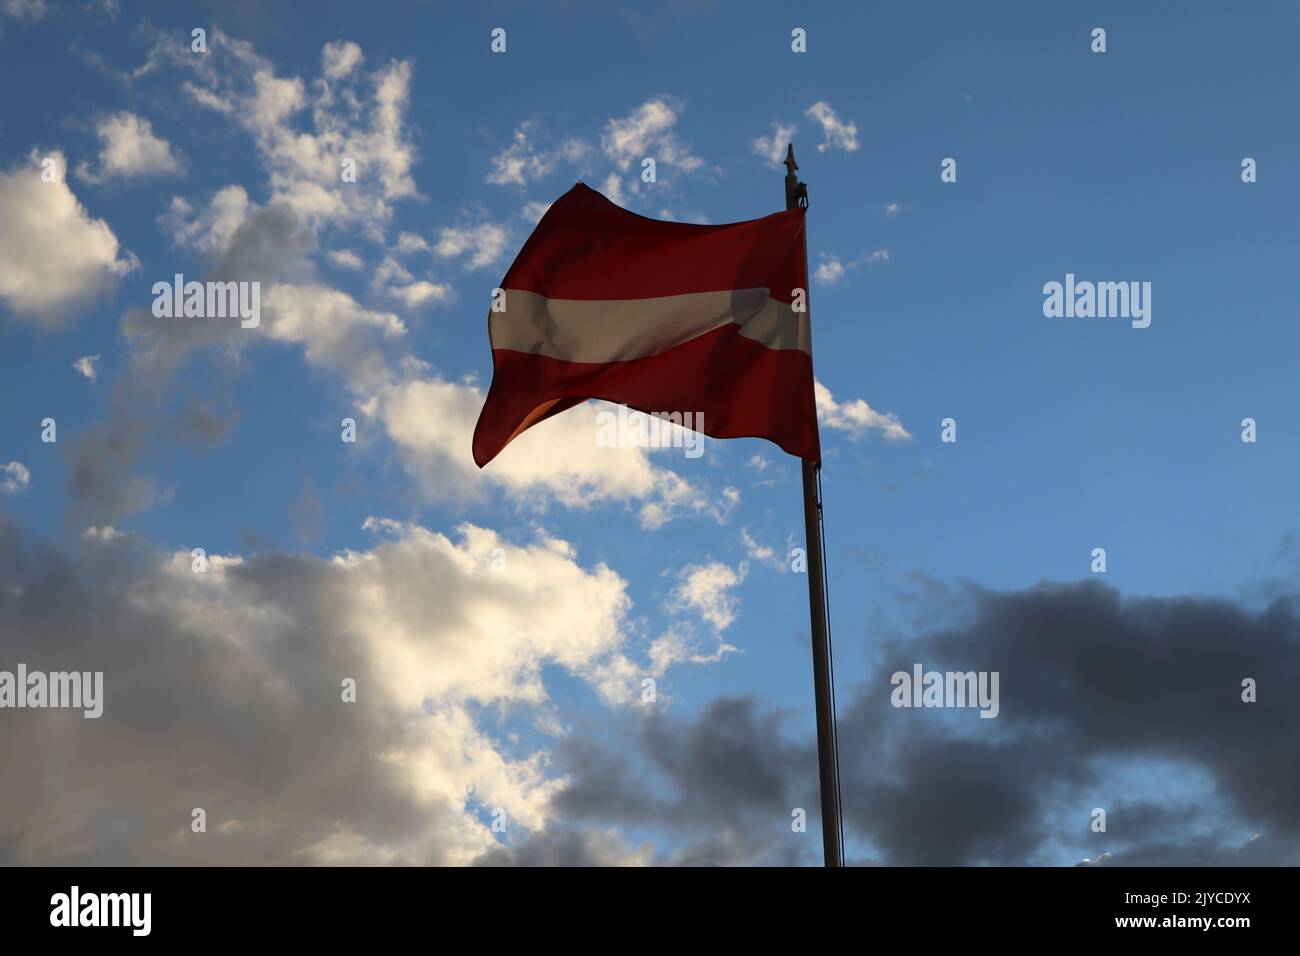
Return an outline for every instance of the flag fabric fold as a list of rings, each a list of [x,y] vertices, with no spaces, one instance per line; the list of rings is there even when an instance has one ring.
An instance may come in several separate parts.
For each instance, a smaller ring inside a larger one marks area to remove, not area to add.
[[[510,441],[532,425],[588,399],[602,399],[646,413],[696,413],[700,432],[715,438],[762,437],[798,457],[820,462],[812,367],[803,208],[781,212],[759,219],[723,225],[701,225],[654,220],[627,211],[580,182],[548,209],[501,282],[503,310],[489,312],[489,335],[494,367],[492,382],[473,435],[473,456],[480,468],[492,460]]]

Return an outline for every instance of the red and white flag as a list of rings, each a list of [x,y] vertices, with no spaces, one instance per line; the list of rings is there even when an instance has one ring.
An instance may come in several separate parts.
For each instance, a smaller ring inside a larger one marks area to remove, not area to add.
[[[809,327],[804,208],[780,212],[759,219],[724,225],[700,225],[652,220],[625,210],[580,182],[550,207],[503,278],[504,310],[489,312],[489,334],[494,366],[492,383],[473,436],[473,458],[481,468],[527,427],[588,399],[602,399],[647,413],[696,413],[702,433],[716,438],[763,437],[798,457],[820,462]]]

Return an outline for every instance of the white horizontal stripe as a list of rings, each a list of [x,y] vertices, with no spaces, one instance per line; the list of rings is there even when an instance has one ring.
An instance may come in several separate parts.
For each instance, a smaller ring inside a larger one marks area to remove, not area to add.
[[[568,361],[595,363],[631,360],[651,356],[731,323],[740,325],[740,334],[773,349],[799,349],[812,354],[808,312],[795,313],[789,304],[771,299],[767,289],[746,289],[627,300],[587,300],[549,299],[532,292],[505,289],[505,312],[489,312],[491,348],[544,355]]]

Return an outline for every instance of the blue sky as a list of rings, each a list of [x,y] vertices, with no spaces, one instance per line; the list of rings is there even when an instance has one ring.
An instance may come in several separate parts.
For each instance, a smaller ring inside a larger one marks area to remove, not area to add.
[[[788,833],[789,811],[815,781],[737,759],[731,785],[751,790],[775,774],[777,797],[726,826],[727,780],[698,783],[671,754],[734,717],[725,753],[770,734],[802,774],[812,733],[806,582],[783,558],[802,538],[798,464],[762,440],[707,441],[705,456],[585,447],[582,412],[479,474],[458,441],[492,372],[484,319],[489,296],[543,208],[579,179],[645,216],[714,223],[758,217],[782,207],[782,169],[772,158],[791,138],[807,184],[815,375],[834,397],[822,420],[831,599],[841,702],[865,712],[889,694],[888,672],[922,663],[1013,672],[1013,663],[946,636],[983,627],[987,594],[1032,596],[1040,585],[1235,609],[1249,622],[1292,588],[1297,565],[1294,274],[1300,20],[1295,3],[1261,3],[1237,17],[1205,4],[1000,5],[995,11],[956,4],[477,4],[453,14],[427,3],[275,5],[0,3],[0,131],[1,195],[34,215],[0,227],[10,267],[0,266],[0,466],[15,461],[0,517],[32,576],[44,551],[113,566],[128,561],[85,549],[130,548],[144,591],[169,558],[197,547],[242,562],[222,594],[195,598],[220,630],[225,608],[262,607],[243,627],[306,613],[268,583],[385,568],[371,588],[417,572],[392,556],[469,522],[515,553],[546,537],[560,566],[524,563],[538,626],[564,632],[509,645],[508,679],[470,652],[456,681],[428,684],[426,701],[480,756],[443,780],[418,746],[402,754],[421,773],[389,786],[440,795],[424,861],[469,862],[499,844],[518,863],[535,847],[564,859],[558,834],[578,832],[592,861],[818,862],[816,822],[802,842]],[[1161,819],[1100,849],[1086,829],[1089,808],[1173,793],[1219,822],[1219,842],[1296,827],[1216,785],[1224,767],[1168,738],[1143,754],[1093,753],[1092,784],[1023,811],[1041,822],[1031,838],[930,853],[851,827],[850,856],[861,862],[1073,862],[1149,845],[1191,846],[1207,829]],[[345,583],[359,625],[301,648],[322,659],[351,644],[377,674],[485,639],[483,620],[518,628],[531,616],[488,580],[401,581],[429,605],[405,617],[406,598]],[[210,332],[150,325],[151,285],[176,273],[258,279],[282,290],[261,330]],[[1078,279],[1152,283],[1152,323],[1044,317],[1043,283]],[[380,833],[359,816],[341,837],[305,826],[278,846],[283,859],[391,860],[426,839]],[[80,823],[21,817],[18,859],[68,860],[103,809],[85,805]],[[611,753],[671,812],[587,794]],[[946,714],[930,726],[991,745],[1021,729],[1005,677],[1002,722]],[[486,834],[492,802],[445,796],[467,790],[499,794],[519,828]],[[922,715],[886,710],[881,723],[845,721],[845,751],[875,752],[853,734]],[[275,800],[245,797],[240,825],[272,827]],[[39,159],[58,154],[62,184],[39,183]],[[337,159],[355,152],[359,183],[338,182]],[[375,678],[385,695],[409,692],[410,674]],[[633,700],[650,673],[661,697],[650,711]],[[157,743],[122,732],[121,752],[145,755]],[[359,421],[356,446],[338,440],[343,416]],[[641,157],[656,157],[658,182],[639,182]],[[58,420],[58,444],[39,442],[43,418]],[[206,29],[209,53],[189,51],[193,28]],[[948,647],[968,657],[933,661],[915,655]],[[790,51],[792,28],[807,29],[807,53]],[[1242,158],[1257,160],[1258,182],[1242,183]],[[1242,418],[1257,420],[1258,442],[1242,443]],[[1107,550],[1106,574],[1089,572],[1095,547]],[[489,51],[494,27],[507,30],[506,53]],[[957,159],[957,182],[940,182],[944,158]],[[1106,28],[1106,52],[1090,50],[1092,28]],[[957,442],[939,440],[947,417],[957,420]],[[72,365],[98,355],[94,381]],[[34,229],[61,208],[60,232]],[[1046,789],[1079,783],[1063,770]],[[95,593],[131,591],[115,578]]]

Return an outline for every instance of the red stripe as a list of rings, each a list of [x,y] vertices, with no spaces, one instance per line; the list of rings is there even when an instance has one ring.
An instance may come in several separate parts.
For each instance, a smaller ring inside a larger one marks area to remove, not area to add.
[[[721,225],[702,225],[654,220],[627,211],[580,182],[551,206],[510,267],[500,287],[528,291],[551,298],[590,300],[631,299],[765,287],[773,298],[790,304],[794,288],[808,289],[804,240],[805,210],[782,211],[757,220]]]
[[[789,454],[820,462],[811,357],[801,350],[770,349],[739,334],[739,326],[732,323],[658,354],[630,361],[603,363],[574,363],[540,355],[504,350],[493,350],[494,372],[492,384],[474,433],[473,455],[480,468],[493,459],[523,426],[530,425],[588,399],[603,399],[648,413],[661,412],[703,413],[703,433],[714,438],[759,437],[771,440]]]

